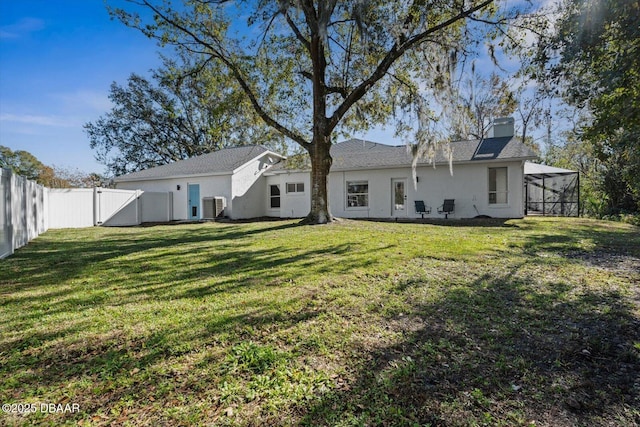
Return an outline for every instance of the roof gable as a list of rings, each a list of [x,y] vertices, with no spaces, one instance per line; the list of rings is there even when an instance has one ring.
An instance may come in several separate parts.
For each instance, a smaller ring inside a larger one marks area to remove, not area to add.
[[[283,158],[283,156],[272,152],[262,146],[254,146],[246,146],[222,149],[214,152],[190,158],[132,173],[116,177],[114,181],[119,182],[160,179],[164,179],[185,176],[201,175],[230,174],[248,162],[262,155],[269,153],[278,158]]]

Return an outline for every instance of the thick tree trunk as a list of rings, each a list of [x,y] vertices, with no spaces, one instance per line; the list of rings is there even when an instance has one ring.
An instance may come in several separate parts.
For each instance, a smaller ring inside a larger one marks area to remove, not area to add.
[[[312,80],[313,104],[313,139],[307,149],[310,155],[312,168],[311,177],[311,207],[310,212],[303,222],[309,224],[325,224],[332,221],[328,201],[327,180],[332,161],[330,154],[331,142],[331,129],[329,125],[329,120],[326,116],[327,104],[327,92],[325,71],[327,66],[321,33],[326,32],[326,22],[316,21],[317,14],[313,13],[306,19],[313,21],[312,32],[308,47],[313,66]]]
[[[331,222],[333,219],[330,212],[328,201],[328,192],[327,181],[332,161],[330,154],[331,140],[329,136],[314,136],[314,140],[309,149],[312,167],[311,176],[311,209],[309,215],[302,221],[307,224],[325,224]]]

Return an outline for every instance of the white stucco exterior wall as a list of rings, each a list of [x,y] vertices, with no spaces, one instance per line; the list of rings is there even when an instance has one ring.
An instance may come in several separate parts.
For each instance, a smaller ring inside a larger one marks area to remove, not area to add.
[[[453,177],[447,165],[438,165],[435,169],[431,166],[422,166],[417,169],[418,183],[414,188],[410,167],[402,168],[330,172],[328,185],[330,211],[334,216],[348,218],[390,218],[394,217],[421,218],[420,214],[415,213],[415,200],[423,200],[433,211],[425,217],[444,218],[444,214],[438,214],[437,210],[443,203],[444,199],[455,199],[455,212],[448,218],[471,218],[481,214],[497,218],[520,218],[524,216],[523,203],[523,164],[520,160],[508,162],[491,162],[460,164],[453,164]],[[270,216],[291,217],[302,217],[307,215],[310,209],[310,173],[295,172],[278,174],[267,178],[264,195],[266,214]],[[489,168],[507,167],[508,179],[508,203],[501,205],[489,205]],[[369,205],[365,207],[347,207],[346,185],[350,181],[367,181]],[[392,183],[393,179],[404,179],[406,183],[406,210],[398,212],[393,210],[393,194]],[[281,210],[269,209],[269,188],[270,184],[279,184],[281,191]],[[294,195],[285,193],[287,182],[305,182],[305,195]]]
[[[266,215],[264,200],[268,197],[268,191],[265,180],[262,176],[263,174],[273,162],[268,156],[263,156],[244,165],[235,171],[232,177],[231,184],[231,199],[227,202],[230,207],[229,217],[235,219],[241,219],[261,217]]]
[[[206,197],[225,197],[228,205],[231,198],[231,175],[218,175],[216,176],[207,176],[178,178],[160,179],[144,181],[138,181],[120,182],[116,184],[117,188],[134,190],[138,189],[151,192],[173,192],[173,218],[176,220],[184,220],[188,219],[188,184],[199,184],[200,188],[200,206],[199,211],[202,216],[202,199]],[[180,190],[176,189],[179,184]]]
[[[410,168],[388,169],[365,171],[349,171],[330,174],[330,204],[333,214],[338,217],[357,218],[367,217],[376,218],[401,217],[416,218],[421,216],[415,213],[415,200],[422,200],[433,210],[428,217],[437,218],[444,218],[444,214],[438,214],[437,210],[443,203],[444,199],[455,199],[455,212],[448,218],[471,218],[481,214],[499,218],[523,218],[523,169],[521,161],[477,164],[455,164],[451,175],[447,166],[421,167],[417,168],[418,184],[414,187]],[[503,205],[489,205],[489,167],[508,167],[508,203]],[[347,181],[369,181],[369,207],[346,207],[346,185]],[[405,212],[393,212],[392,179],[406,179],[407,204]]]
[[[273,164],[279,160],[277,156],[268,153],[246,163],[232,173],[215,175],[192,176],[188,177],[121,182],[117,183],[117,188],[126,189],[138,189],[149,192],[173,192],[173,218],[177,220],[183,220],[188,218],[188,185],[198,183],[200,195],[199,206],[200,217],[202,217],[202,199],[209,197],[224,197],[226,202],[224,215],[232,219],[245,219],[259,217],[267,215],[265,208],[265,200],[268,196],[267,189],[263,173]]]
[[[335,171],[330,173],[328,181],[329,205],[333,216],[349,218],[391,218],[395,217],[420,218],[420,214],[415,213],[415,200],[423,200],[432,210],[430,218],[445,218],[436,212],[445,199],[455,199],[455,211],[449,218],[471,218],[481,214],[497,218],[520,218],[524,216],[523,161],[509,161],[454,164],[452,177],[447,165],[422,166],[417,169],[418,183],[414,189],[410,167],[354,171]],[[135,189],[152,192],[173,192],[173,218],[179,220],[188,219],[188,184],[200,184],[200,211],[202,215],[202,199],[206,197],[224,197],[226,201],[225,216],[234,219],[243,219],[267,216],[286,218],[297,218],[306,216],[310,210],[310,173],[294,171],[263,175],[271,163],[266,155],[248,163],[232,174],[222,175],[123,182],[117,184],[118,188]],[[489,168],[506,166],[508,177],[508,203],[500,205],[489,205]],[[368,207],[347,207],[346,185],[350,181],[368,181]],[[394,211],[392,182],[395,178],[405,180],[406,205],[404,211]],[[280,209],[270,207],[270,185],[278,185],[280,189]],[[303,184],[305,191],[287,192],[287,184]]]
[[[311,197],[310,172],[286,172],[273,176],[267,177],[265,184],[265,199],[264,203],[265,215],[269,216],[285,218],[299,218],[304,217],[309,214],[311,205],[310,200]],[[280,209],[274,209],[270,208],[269,185],[278,185],[280,189],[281,199],[281,205]],[[304,186],[304,192],[287,193],[287,183],[296,184],[301,182]]]

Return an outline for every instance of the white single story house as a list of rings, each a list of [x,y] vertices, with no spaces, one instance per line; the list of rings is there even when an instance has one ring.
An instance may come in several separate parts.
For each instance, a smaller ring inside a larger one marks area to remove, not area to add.
[[[211,218],[217,216],[203,210],[209,202],[216,202],[215,198],[222,202],[224,209],[224,215],[234,219],[264,216],[263,200],[266,190],[263,177],[265,171],[286,158],[261,146],[246,146],[226,149],[121,176],[114,179],[117,188],[122,189],[173,193],[173,220],[195,220],[207,217]]]
[[[451,142],[453,174],[449,173],[449,159],[442,155],[435,156],[435,166],[427,161],[419,161],[416,169],[417,181],[414,186],[411,167],[412,157],[405,146],[393,146],[355,139],[336,144],[331,149],[333,161],[328,180],[329,206],[333,215],[346,218],[444,218],[446,214],[437,212],[446,199],[454,200],[455,208],[448,218],[469,218],[481,215],[499,218],[520,218],[524,216],[524,163],[537,157],[533,151],[513,136],[513,118],[494,123],[492,137],[481,140]],[[216,216],[224,205],[224,215],[232,219],[241,219],[266,216],[286,218],[307,216],[310,209],[310,171],[288,167],[286,158],[261,146],[248,146],[228,149],[118,177],[114,180],[118,188],[160,192],[173,192],[173,217],[177,220],[199,219]],[[428,214],[416,212],[416,200],[431,208]]]

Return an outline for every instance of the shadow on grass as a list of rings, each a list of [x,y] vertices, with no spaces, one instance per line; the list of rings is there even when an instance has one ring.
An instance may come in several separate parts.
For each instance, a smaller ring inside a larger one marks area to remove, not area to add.
[[[108,267],[114,272],[120,270],[128,274],[147,273],[151,262],[180,255],[176,249],[183,246],[197,249],[199,244],[220,244],[222,249],[229,247],[232,249],[220,255],[227,257],[242,253],[241,249],[248,245],[246,238],[260,233],[275,232],[298,226],[295,224],[280,224],[257,229],[248,229],[238,226],[229,226],[221,228],[186,228],[177,226],[165,235],[151,233],[141,228],[128,228],[125,233],[97,234],[93,239],[85,237],[77,240],[56,239],[52,244],[44,238],[36,239],[25,248],[16,252],[13,256],[3,261],[3,268],[0,272],[1,292],[8,294],[27,289],[32,290],[42,287],[49,287],[53,284],[85,277],[91,273],[92,266]],[[42,295],[42,299],[50,299],[66,294],[68,290],[62,289]],[[188,258],[180,261],[188,267]],[[128,261],[127,257],[136,257],[136,261]],[[191,254],[185,253],[185,258]]]
[[[85,274],[88,265],[100,263],[117,258],[121,258],[151,250],[171,249],[177,246],[209,242],[226,241],[241,241],[247,238],[261,233],[276,232],[296,227],[298,224],[286,223],[253,229],[237,226],[190,228],[175,226],[165,235],[150,233],[144,228],[131,228],[121,229],[122,233],[97,234],[95,240],[85,238],[77,240],[56,239],[54,246],[43,237],[30,242],[29,246],[17,252],[9,258],[3,261],[3,270],[0,274],[0,281],[4,291],[10,292],[19,290],[27,279],[29,288],[46,285],[60,278],[71,279]],[[66,230],[56,230],[55,233],[64,233]]]
[[[537,251],[549,250],[558,252],[562,255],[574,255],[587,252],[605,252],[611,255],[621,254],[640,258],[640,228],[631,226],[627,228],[617,227],[607,227],[607,223],[602,221],[598,222],[590,220],[576,219],[575,220],[550,222],[555,229],[528,233],[524,248],[527,253],[531,254]],[[523,222],[519,227],[525,231],[534,230],[538,227],[537,221],[529,222]],[[583,248],[585,244],[591,247]]]
[[[61,329],[54,333],[36,333],[24,338],[0,345],[0,355],[3,365],[0,372],[6,371],[12,382],[0,387],[0,396],[5,402],[12,401],[11,396],[31,396],[39,390],[50,388],[60,390],[65,397],[76,388],[84,390],[83,394],[72,397],[71,401],[80,405],[83,411],[79,414],[53,414],[48,423],[53,425],[56,419],[67,423],[85,418],[87,414],[98,414],[111,409],[111,415],[127,408],[119,407],[124,402],[136,402],[136,405],[153,404],[147,398],[152,393],[156,400],[166,395],[189,395],[200,392],[205,393],[207,388],[215,386],[202,379],[202,366],[195,377],[183,366],[184,360],[194,354],[204,356],[199,365],[219,366],[220,360],[208,355],[207,347],[214,349],[220,344],[211,341],[214,336],[218,341],[223,334],[234,335],[233,341],[250,340],[247,330],[277,323],[281,328],[289,328],[301,322],[310,321],[323,312],[316,309],[303,309],[294,314],[281,314],[259,306],[237,315],[229,316],[203,316],[199,319],[193,318],[189,324],[163,325],[144,335],[131,334],[115,329],[103,334],[69,340],[63,339],[68,335],[77,335],[84,325],[80,322]],[[87,382],[91,384],[90,392],[84,388]],[[155,419],[160,425],[167,420]],[[5,387],[12,395],[3,394]]]
[[[356,221],[376,222],[385,223],[422,224],[450,227],[477,227],[481,228],[512,227],[518,227],[518,225],[514,224],[512,219],[498,218],[468,218],[462,219],[426,218],[370,218],[357,218],[349,220]]]
[[[13,265],[20,266],[14,282],[10,275],[0,274],[1,291],[9,296],[0,302],[0,309],[13,312],[8,327],[24,329],[45,316],[52,316],[101,307],[115,307],[143,301],[169,301],[183,298],[198,299],[217,294],[244,291],[260,287],[288,285],[294,283],[300,271],[316,274],[331,273],[346,273],[352,269],[366,267],[371,260],[356,260],[345,255],[351,250],[351,244],[326,245],[321,248],[294,251],[281,247],[253,249],[250,236],[261,233],[276,231],[298,226],[295,224],[281,224],[255,230],[228,226],[221,229],[185,229],[176,234],[158,237],[143,231],[89,241],[72,242],[64,241],[52,248],[49,244],[36,245],[12,259]],[[197,248],[200,243],[214,244],[202,250]],[[183,245],[189,245],[190,251],[179,250]],[[36,292],[39,286],[46,287],[46,292]],[[57,288],[55,283],[66,283]],[[79,283],[72,283],[78,277]],[[31,309],[25,310],[25,304]]]
[[[411,314],[387,319],[404,337],[398,344],[373,350],[355,349],[361,361],[352,381],[325,396],[312,408],[300,408],[304,425],[333,425],[344,422],[349,425],[427,425],[440,426],[485,425],[607,425],[636,426],[640,421],[640,322],[634,300],[615,291],[575,290],[576,285],[559,282],[539,284],[535,277],[518,276],[521,265],[504,274],[480,273],[472,284],[444,289],[441,297],[430,303],[412,302]],[[399,285],[397,292],[404,293],[422,284],[412,282]]]
[[[278,286],[288,279],[287,266],[295,265],[292,271],[343,272],[366,265],[367,261],[344,258],[351,244],[326,244],[320,249],[292,251],[278,246],[254,251],[249,237],[260,233],[275,232],[297,226],[293,224],[281,224],[254,230],[233,226],[211,229],[177,229],[164,236],[130,229],[123,233],[110,233],[94,241],[56,241],[55,246],[44,240],[38,240],[10,260],[8,269],[0,273],[1,292],[7,296],[0,304],[8,321],[2,328],[17,333],[0,339],[0,373],[11,374],[12,383],[0,388],[0,397],[5,388],[16,396],[25,396],[42,387],[61,388],[75,380],[95,383],[96,396],[88,396],[83,412],[91,412],[110,407],[113,403],[143,395],[154,372],[149,372],[171,359],[198,352],[222,336],[231,335],[234,340],[242,339],[247,330],[273,327],[286,329],[301,322],[309,321],[323,311],[302,301],[300,308],[295,298],[265,304],[264,298],[251,301],[232,300],[230,296],[255,288]],[[228,310],[229,314],[211,313],[211,300],[199,310],[190,310],[188,319],[175,315],[176,323],[168,324],[173,314],[161,313],[147,315],[136,310],[152,310],[154,301],[194,300],[195,306],[202,297],[224,293],[236,310]],[[114,325],[131,323],[115,320],[113,328],[95,324],[97,318],[106,323],[113,312],[120,317],[131,309],[132,316],[142,316],[147,325],[141,326],[139,331],[121,331]],[[145,372],[146,378],[129,378],[128,372]],[[176,378],[176,382],[192,386],[199,381]],[[85,284],[97,272],[101,279],[101,283]],[[211,242],[215,245],[199,250],[197,245]],[[189,254],[180,249],[185,243],[193,250]],[[86,325],[85,319],[91,319],[94,324]],[[161,270],[168,259],[167,271]],[[44,328],[37,327],[42,319]],[[132,307],[117,307],[132,303]],[[156,377],[164,381],[163,373]],[[56,283],[66,284],[57,289]],[[316,262],[321,257],[325,263]]]
[[[298,406],[297,413],[306,425],[471,425],[492,424],[593,425],[639,423],[640,391],[640,325],[629,297],[612,290],[598,291],[558,279],[543,279],[523,273],[534,261],[493,272],[490,266],[442,285],[436,301],[413,298],[423,283],[412,276],[392,290],[399,298],[406,298],[410,311],[377,319],[403,338],[392,345],[373,347],[354,343],[350,361],[339,361],[353,374],[336,389],[323,394],[310,406]],[[174,311],[212,295],[203,306],[172,323],[146,320],[154,326],[141,332],[110,329],[103,333],[80,334],[91,314],[75,316],[53,331],[34,328],[29,335],[2,339],[0,347],[0,373],[21,372],[6,389],[15,396],[26,396],[42,387],[57,389],[77,380],[90,382],[95,395],[86,397],[85,414],[128,401],[137,401],[153,387],[156,398],[163,397],[159,384],[170,389],[166,394],[197,394],[220,385],[189,377],[190,357],[203,357],[202,364],[216,366],[216,348],[254,338],[254,331],[267,334],[309,324],[336,306],[321,298],[312,304],[301,295],[281,305],[258,298],[223,314],[209,312],[220,294],[226,292],[230,306],[242,305],[242,291],[261,288],[295,286],[294,271],[307,271],[315,275],[344,273],[369,266],[366,250],[350,258],[351,243],[331,244],[293,252],[277,245],[254,251],[249,236],[293,227],[297,224],[282,224],[256,229],[232,226],[213,229],[178,228],[163,237],[133,230],[95,242],[64,241],[55,247],[43,242],[18,255],[0,275],[1,293],[18,293],[0,303],[0,310],[14,310],[12,321],[38,323],[39,317],[89,310],[107,310],[131,300],[144,301],[143,308],[153,310],[153,301],[181,300],[182,304],[162,306]],[[587,239],[594,247],[634,255],[637,236],[580,229],[557,235],[529,233],[522,247],[528,255],[544,249],[562,254],[571,253]],[[61,281],[83,280],[91,263],[102,264],[107,272],[115,274],[96,286],[118,293],[116,300],[107,292],[82,293],[82,285],[22,297],[19,292]],[[134,278],[123,286],[118,271]],[[196,249],[213,240],[215,249]],[[170,259],[169,275],[161,267]],[[121,257],[133,256],[121,266]],[[575,256],[566,262],[583,262]],[[190,243],[191,252],[181,250]],[[126,316],[128,306],[118,312]],[[33,310],[24,309],[30,300]],[[126,322],[133,329],[136,321]]]

